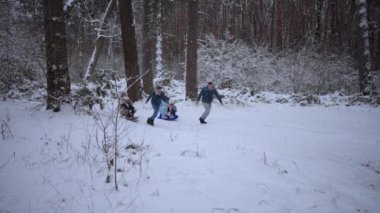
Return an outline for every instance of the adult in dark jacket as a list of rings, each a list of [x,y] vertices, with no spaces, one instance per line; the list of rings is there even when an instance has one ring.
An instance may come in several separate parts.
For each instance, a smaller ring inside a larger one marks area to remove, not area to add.
[[[199,120],[201,124],[205,124],[207,123],[205,120],[208,116],[210,114],[213,98],[214,94],[216,96],[222,105],[223,105],[223,103],[220,96],[217,91],[214,87],[212,82],[208,82],[208,84],[206,87],[202,88],[201,92],[200,92],[198,97],[197,104],[201,99],[205,109],[204,113],[202,115],[199,119]]]
[[[169,98],[166,96],[165,95],[163,91],[162,93],[162,88],[159,86],[158,86],[154,89],[156,90],[152,92],[146,101],[147,104],[151,99],[151,103],[154,110],[154,112],[152,116],[148,118],[147,122],[148,124],[153,126],[154,124],[154,119],[157,117],[159,110],[161,102],[161,101],[168,102]]]

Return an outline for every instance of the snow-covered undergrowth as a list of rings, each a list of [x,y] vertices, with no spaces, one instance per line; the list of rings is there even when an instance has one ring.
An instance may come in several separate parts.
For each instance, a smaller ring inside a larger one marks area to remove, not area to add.
[[[316,95],[308,93],[292,93],[286,94],[267,91],[257,91],[249,87],[231,88],[226,88],[220,89],[221,84],[216,84],[220,94],[224,96],[223,101],[228,104],[233,104],[246,106],[253,105],[260,103],[269,104],[283,104],[293,106],[310,106],[319,105],[328,107],[331,106],[347,106],[362,105],[376,107],[380,106],[380,95],[365,96],[358,94],[345,95],[344,91],[321,95]],[[107,102],[111,101],[122,93],[126,87],[126,82],[124,78],[117,80],[107,80],[103,82],[91,83],[84,89],[82,85],[72,84],[72,105],[76,108],[81,108],[89,109],[96,105],[103,106]],[[43,104],[46,94],[46,90],[37,82],[29,81],[22,86],[13,86],[11,90],[0,96],[2,100],[10,99],[12,100],[17,99],[35,101],[39,101]],[[174,102],[181,102],[185,100],[184,87],[185,89],[185,82],[171,79],[168,86],[164,86],[164,88]],[[162,82],[162,79],[155,79],[155,82]],[[199,90],[204,85],[200,85]]]
[[[216,213],[233,212],[373,212],[379,211],[380,187],[380,109],[367,106],[335,106],[327,107],[316,105],[302,107],[297,104],[277,104],[275,95],[262,93],[273,104],[265,104],[261,101],[238,105],[229,103],[232,92],[221,90],[227,104],[223,107],[215,102],[207,125],[201,126],[198,120],[203,108],[183,100],[181,86],[167,88],[168,94],[177,102],[180,119],[174,122],[155,120],[155,127],[146,126],[145,120],[152,112],[150,104],[136,103],[139,119],[137,123],[119,120],[117,130],[118,136],[116,174],[119,191],[115,190],[113,152],[105,153],[104,149],[113,150],[115,127],[114,119],[109,119],[116,107],[116,103],[108,99],[102,112],[95,106],[95,116],[75,111],[66,104],[59,113],[45,111],[38,102],[18,100],[8,100],[0,102],[0,119],[5,135],[0,138],[0,212],[186,212],[193,213],[212,212]]]
[[[259,103],[270,104],[281,104],[293,106],[313,106],[318,105],[327,107],[332,106],[345,106],[362,105],[376,107],[380,106],[380,96],[362,96],[361,94],[345,95],[343,93],[337,92],[330,94],[323,95],[301,94],[303,93],[295,94],[283,94],[271,92],[256,92],[247,87],[239,89],[228,88],[220,89],[217,90],[223,97],[223,103],[245,106],[251,106]],[[180,102],[185,100],[185,95],[183,92],[183,88],[185,88],[185,84],[181,81],[172,80],[171,85],[169,86],[164,86],[165,90],[174,102]]]
[[[259,46],[250,46],[241,41],[232,39],[224,40],[219,40],[209,36],[201,44],[198,50],[199,59],[198,62],[198,78],[200,82],[209,81],[213,81],[225,88],[231,88],[238,89],[247,88],[254,91],[272,91],[278,93],[294,93],[325,94],[332,93],[336,91],[342,91],[346,94],[352,94],[358,91],[358,72],[355,67],[353,58],[345,54],[337,54],[321,51],[320,47],[311,45],[297,51],[286,50],[276,53],[271,52],[267,47]]]

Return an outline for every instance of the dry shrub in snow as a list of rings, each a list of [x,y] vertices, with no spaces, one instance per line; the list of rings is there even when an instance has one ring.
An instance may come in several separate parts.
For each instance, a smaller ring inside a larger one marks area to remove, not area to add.
[[[318,53],[311,47],[297,51],[281,53],[276,61],[276,65],[279,72],[279,78],[283,77],[283,84],[286,85],[285,92],[319,94],[332,93],[336,91],[344,91],[350,94],[354,93],[358,91],[357,82],[358,77],[352,60],[349,56],[343,55],[337,55],[329,53]]]
[[[11,129],[10,126],[11,119],[10,118],[9,112],[6,112],[5,115],[5,117],[0,117],[0,123],[1,127],[0,132],[2,139],[4,140],[8,138],[13,137],[13,134]]]

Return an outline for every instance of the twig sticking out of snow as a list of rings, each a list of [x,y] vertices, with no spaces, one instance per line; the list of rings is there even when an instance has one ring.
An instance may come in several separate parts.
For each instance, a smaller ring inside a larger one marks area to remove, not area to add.
[[[263,152],[263,157],[264,165],[267,165],[267,160],[265,152]]]
[[[15,158],[15,153],[14,151],[12,156],[10,156],[10,157],[7,161],[0,166],[0,170],[1,169],[7,165],[11,160]]]
[[[13,134],[9,125],[10,121],[11,121],[10,116],[8,111],[6,114],[6,118],[1,120],[1,127],[0,132],[2,136],[3,140],[7,139],[5,138],[13,137]]]
[[[262,159],[264,163],[264,165],[269,167],[272,168],[277,169],[279,174],[288,174],[288,171],[287,170],[280,167],[280,165],[278,165],[277,160],[278,162],[277,158],[273,163],[268,162],[270,163],[268,163],[267,157],[265,152],[263,152],[263,159]],[[299,168],[296,165],[297,169]]]
[[[299,173],[300,173],[300,170],[296,162],[294,161],[292,161],[293,165],[295,166]]]

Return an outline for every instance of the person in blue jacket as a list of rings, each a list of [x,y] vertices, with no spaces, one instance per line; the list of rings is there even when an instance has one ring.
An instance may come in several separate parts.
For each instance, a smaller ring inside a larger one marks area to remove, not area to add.
[[[210,114],[213,98],[214,94],[216,96],[222,105],[223,105],[223,103],[221,99],[222,98],[214,87],[212,82],[208,82],[208,85],[201,90],[198,97],[197,103],[197,105],[202,97],[202,102],[205,109],[204,113],[203,113],[199,119],[199,120],[201,124],[205,124],[207,123],[205,120],[208,116]]]
[[[152,116],[148,118],[147,122],[148,124],[153,126],[154,124],[154,119],[157,117],[159,110],[161,102],[162,101],[166,102],[167,103],[169,99],[162,91],[162,87],[158,86],[154,89],[156,90],[152,92],[146,101],[147,104],[151,99],[151,103],[154,110],[154,112]]]

